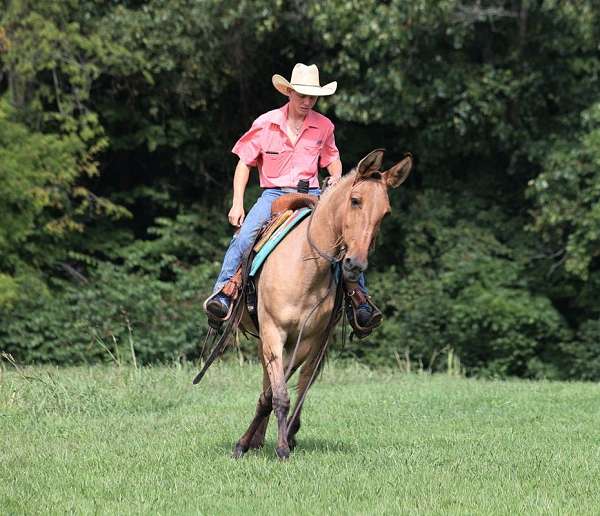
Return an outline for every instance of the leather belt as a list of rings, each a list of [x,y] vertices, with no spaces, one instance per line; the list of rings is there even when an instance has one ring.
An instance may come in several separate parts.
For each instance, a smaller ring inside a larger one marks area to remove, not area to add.
[[[272,187],[272,189],[275,189],[281,191],[285,193],[297,193],[298,191],[299,190],[295,187]]]
[[[304,179],[300,179],[295,187],[273,187],[276,189],[285,193],[309,193],[310,187],[309,180]]]
[[[295,187],[264,187],[263,190],[269,189],[273,190],[277,190],[281,191],[285,193],[298,193],[298,189]],[[318,189],[318,187],[310,187],[309,191],[314,189]]]

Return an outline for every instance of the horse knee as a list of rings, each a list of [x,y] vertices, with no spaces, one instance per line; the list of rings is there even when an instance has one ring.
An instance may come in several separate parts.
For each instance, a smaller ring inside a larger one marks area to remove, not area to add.
[[[278,397],[273,399],[273,408],[276,410],[285,409],[286,411],[289,410],[290,405],[290,401],[289,396],[284,396],[286,397],[281,396],[283,397]]]
[[[289,395],[285,392],[281,392],[276,395],[273,395],[273,409],[278,419],[282,417],[287,417],[289,410],[290,406],[290,402]]]

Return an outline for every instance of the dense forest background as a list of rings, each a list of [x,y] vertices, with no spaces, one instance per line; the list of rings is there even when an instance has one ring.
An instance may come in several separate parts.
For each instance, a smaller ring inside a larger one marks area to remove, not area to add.
[[[386,147],[388,164],[410,150],[417,164],[408,182],[392,194],[393,215],[385,221],[368,276],[369,287],[387,320],[368,340],[337,343],[335,353],[374,365],[394,365],[400,361],[436,371],[458,356],[463,370],[472,375],[600,379],[600,0],[416,1],[210,0],[2,0],[0,16],[0,348],[22,363],[71,363],[103,361],[133,344],[140,362],[196,359],[206,322],[200,305],[211,289],[232,230],[226,222],[235,159],[229,149],[256,116],[286,102],[270,83],[273,72],[288,77],[295,62],[318,63],[323,83],[338,80],[338,94],[318,100],[317,109],[333,119],[345,171],[374,147]],[[255,177],[245,199],[248,208],[259,191]]]

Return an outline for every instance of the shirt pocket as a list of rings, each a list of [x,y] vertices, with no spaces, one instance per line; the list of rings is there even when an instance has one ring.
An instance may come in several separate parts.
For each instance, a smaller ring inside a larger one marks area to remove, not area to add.
[[[263,153],[263,164],[262,171],[264,175],[270,178],[274,178],[278,177],[282,174],[282,170],[285,157],[285,153],[282,151],[272,150],[268,150]]]
[[[314,143],[306,143],[303,148],[303,160],[305,168],[305,173],[316,173],[318,169],[318,161],[322,146],[318,144]]]
[[[304,144],[304,148],[307,154],[314,156],[318,155],[321,149],[321,145],[315,144],[309,144]]]
[[[306,143],[304,146],[304,154],[309,162],[313,162],[317,160],[319,155],[321,151],[322,145],[315,143]]]

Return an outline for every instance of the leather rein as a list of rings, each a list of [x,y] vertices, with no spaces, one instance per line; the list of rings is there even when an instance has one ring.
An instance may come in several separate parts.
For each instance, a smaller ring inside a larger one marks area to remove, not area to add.
[[[334,266],[343,259],[346,251],[346,247],[342,240],[341,245],[336,255],[331,255],[327,252],[323,251],[316,245],[312,239],[310,232],[314,216],[318,208],[319,203],[317,202],[314,209],[313,213],[310,215],[307,228],[307,239],[310,246],[319,256],[329,262],[333,266]]]

